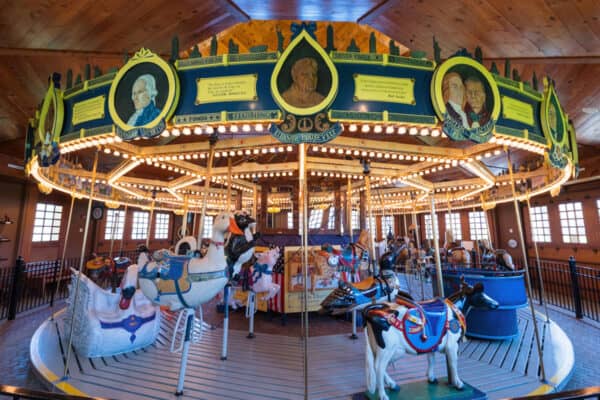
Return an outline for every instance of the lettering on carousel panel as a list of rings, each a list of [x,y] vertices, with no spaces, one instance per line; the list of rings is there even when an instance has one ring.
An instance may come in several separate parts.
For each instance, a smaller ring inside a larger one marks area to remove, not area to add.
[[[254,101],[258,100],[256,87],[258,75],[254,74],[248,74],[244,75],[229,76],[205,78],[199,78],[196,80],[197,86],[197,93],[195,103],[197,105],[212,103],[236,101]]]
[[[354,101],[372,101],[408,104],[415,105],[414,88],[415,80],[412,78],[396,78],[372,75],[354,74],[354,80],[355,84]]]
[[[85,122],[104,118],[104,108],[106,97],[107,96],[103,95],[81,101],[74,104],[72,114],[72,125],[74,126]]]
[[[534,111],[532,105],[510,97],[506,96],[502,96],[502,114],[503,118],[509,119],[526,124],[531,126],[535,126],[534,115]]]
[[[478,143],[487,142],[491,136],[500,111],[500,98],[497,84],[492,76],[483,65],[468,57],[452,57],[439,66],[434,73],[431,88],[431,95],[434,108],[439,118],[443,121],[442,129],[452,140],[471,140]]]
[[[120,69],[112,83],[109,93],[109,113],[116,126],[117,134],[122,138],[128,140],[137,137],[153,137],[159,135],[165,128],[167,119],[172,115],[179,96],[179,81],[173,68],[160,57],[146,49],[142,49],[132,57],[125,66]]]

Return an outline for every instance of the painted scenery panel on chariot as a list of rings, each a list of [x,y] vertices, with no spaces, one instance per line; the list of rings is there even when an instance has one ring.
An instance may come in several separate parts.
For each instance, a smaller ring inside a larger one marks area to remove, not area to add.
[[[272,63],[250,63],[244,64],[186,69],[178,71],[181,87],[180,101],[175,111],[175,117],[177,121],[189,120],[188,123],[194,123],[201,114],[221,113],[223,111],[237,112],[270,111],[280,109],[272,98],[269,88],[269,81],[274,68]],[[258,117],[254,119],[262,119]]]
[[[433,121],[435,117],[435,111],[432,105],[429,92],[433,71],[429,70],[394,66],[362,64],[336,63],[341,82],[337,96],[331,107],[332,110],[346,110],[366,112],[383,112],[394,113],[424,117],[430,116]]]

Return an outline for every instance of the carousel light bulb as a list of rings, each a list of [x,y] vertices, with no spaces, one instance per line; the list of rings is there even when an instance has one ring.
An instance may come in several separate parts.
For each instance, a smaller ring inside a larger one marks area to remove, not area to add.
[[[273,177],[274,175],[274,174],[272,171],[270,174],[269,172],[269,177]]]
[[[252,153],[250,149],[246,149],[245,151],[244,149],[244,154],[246,155],[250,155]]]
[[[236,152],[232,150],[229,152],[229,156],[232,157],[236,155]]]
[[[104,148],[103,152],[106,154],[110,154],[111,152],[112,151],[108,148]]]
[[[390,159],[390,157],[391,157],[389,153],[387,153],[384,155],[384,159]]]
[[[110,144],[114,142],[115,141],[114,137],[110,136],[106,138],[107,143]]]
[[[213,134],[214,132],[214,127],[210,126],[207,126],[205,130],[207,134]]]
[[[480,160],[482,159],[482,156],[478,154],[478,155],[475,156],[475,159],[479,161]]]
[[[394,133],[394,126],[390,125],[386,127],[386,134],[390,134]]]
[[[364,133],[368,133],[370,130],[370,126],[365,124],[362,127],[361,132]]]
[[[180,136],[181,133],[179,129],[175,128],[173,128],[171,133],[173,134],[171,135],[178,137],[176,136]]]
[[[420,131],[420,135],[422,136],[426,136],[429,135],[429,131],[428,128],[422,128]]]
[[[405,134],[406,134],[407,130],[408,129],[404,126],[399,126],[401,127],[398,127],[397,133],[402,135]]]
[[[353,156],[357,156],[361,153],[357,150],[354,150],[353,154],[355,155]]]
[[[416,135],[418,133],[418,129],[415,127],[411,127],[409,131],[409,135]]]
[[[206,158],[206,154],[204,153],[200,153],[199,156],[200,159],[204,159]]]
[[[383,129],[381,125],[376,125],[374,128],[374,132],[376,133],[380,133],[384,130]]]
[[[218,132],[221,133],[225,133],[226,131],[226,127],[223,125],[219,125],[217,129]]]
[[[293,151],[293,147],[290,145],[289,145],[286,147],[286,151],[289,152]]]
[[[288,176],[292,176],[293,174],[292,170],[291,172],[290,170],[288,173]]]
[[[490,152],[486,152],[484,155],[485,158],[490,158],[492,155],[492,153]]]
[[[116,150],[113,152],[114,157],[115,156],[120,156],[120,152]]]
[[[219,152],[215,152],[214,155],[215,158],[219,158],[221,157],[221,153]]]
[[[329,151],[329,153],[334,154],[336,153],[336,149],[334,148],[330,148]]]
[[[356,132],[357,130],[357,125],[355,124],[350,124],[349,127],[349,131],[352,132]]]
[[[237,125],[231,125],[230,128],[230,132],[232,133],[236,133],[240,130],[239,129]]]
[[[457,167],[458,162],[457,160],[452,160],[451,165],[455,167],[456,165]]]
[[[184,158],[187,160],[189,160],[193,157],[189,154],[186,154]]]
[[[184,135],[188,136],[192,134],[192,132],[190,128],[188,127],[184,127],[182,131],[183,135]]]
[[[257,148],[253,149],[253,154],[255,154],[255,155],[260,153],[260,149],[255,149]]]
[[[433,129],[431,132],[431,136],[433,137],[437,137],[440,136],[440,132],[439,129]]]
[[[255,130],[258,132],[262,132],[264,128],[262,124],[256,124],[255,126]]]
[[[201,135],[202,133],[202,128],[198,126],[196,126],[193,131],[194,134],[197,135]]]
[[[241,150],[239,150],[235,153],[239,156],[242,156],[243,155],[243,151]]]
[[[269,148],[268,150],[270,153],[274,153],[276,152],[276,148],[272,147],[273,148]]]
[[[245,132],[249,132],[251,129],[249,124],[243,124],[242,127],[242,131]]]
[[[337,153],[341,155],[342,154],[344,154],[344,150],[340,148],[340,149],[337,150]]]
[[[262,148],[261,151],[262,154],[264,154],[268,153],[268,149],[266,148]]]

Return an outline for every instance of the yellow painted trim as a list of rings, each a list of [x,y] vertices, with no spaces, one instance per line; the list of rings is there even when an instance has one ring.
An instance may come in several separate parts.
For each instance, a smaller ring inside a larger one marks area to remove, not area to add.
[[[501,101],[498,88],[496,81],[492,75],[483,65],[472,59],[467,57],[452,57],[440,65],[435,71],[432,78],[432,82],[430,91],[433,106],[440,120],[443,120],[443,117],[446,112],[446,107],[443,99],[442,88],[443,78],[450,69],[458,65],[466,65],[473,68],[483,75],[484,79],[486,80],[492,91],[493,103],[493,108],[491,111],[491,120],[497,121],[500,113],[501,105]]]
[[[39,141],[43,143],[45,140],[46,131],[49,131],[51,135],[51,141],[60,142],[60,133],[61,133],[64,121],[64,104],[61,91],[55,88],[54,83],[51,81],[43,101],[40,112],[37,129],[37,136]],[[51,127],[46,127],[44,123],[50,109],[50,105],[52,105],[54,109],[54,117]]]
[[[92,396],[78,389],[69,383],[65,382],[56,383],[60,378],[49,369],[39,356],[39,353],[31,348],[39,342],[39,337],[41,333],[42,327],[46,324],[50,323],[50,319],[47,319],[35,332],[31,340],[30,349],[30,353],[31,361],[37,371],[46,381],[51,383],[60,390],[69,395],[74,395],[90,397]],[[64,309],[56,314],[58,315],[63,313]]]
[[[337,70],[334,63],[322,47],[304,29],[288,46],[277,62],[271,76],[270,84],[273,97],[278,105],[284,110],[292,114],[300,116],[315,114],[323,110],[333,102],[337,94],[339,79]],[[331,86],[328,93],[320,103],[314,106],[305,108],[292,106],[284,100],[277,87],[277,79],[284,63],[295,48],[303,39],[318,52],[331,72]]]
[[[110,116],[115,125],[125,131],[137,128],[154,128],[162,119],[167,120],[171,117],[178,103],[180,91],[179,79],[173,67],[159,56],[149,50],[142,48],[119,70],[112,82],[109,92],[108,104]],[[115,100],[116,90],[121,80],[128,71],[143,63],[152,63],[159,67],[166,75],[168,84],[168,93],[163,107],[160,113],[154,120],[147,124],[139,127],[130,126],[120,118],[115,108]]]

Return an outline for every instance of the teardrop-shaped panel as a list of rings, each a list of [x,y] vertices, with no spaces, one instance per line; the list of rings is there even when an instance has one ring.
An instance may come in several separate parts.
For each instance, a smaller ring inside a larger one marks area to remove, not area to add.
[[[283,53],[276,64],[271,79],[271,90],[273,97],[282,109],[291,114],[302,116],[315,114],[323,110],[331,104],[337,94],[339,77],[335,66],[325,51],[304,29],[289,45]]]
[[[560,168],[564,168],[568,161],[570,149],[569,142],[569,136],[567,130],[567,123],[566,118],[558,100],[553,84],[549,83],[545,80],[545,89],[544,98],[542,102],[541,113],[540,117],[543,131],[548,141],[550,148],[548,155],[548,160],[553,167]]]

